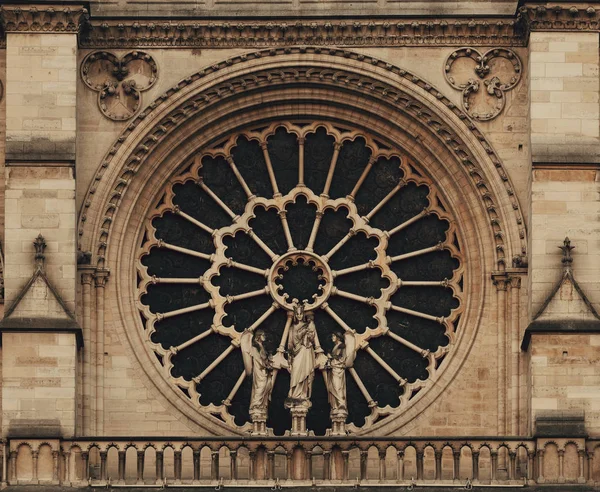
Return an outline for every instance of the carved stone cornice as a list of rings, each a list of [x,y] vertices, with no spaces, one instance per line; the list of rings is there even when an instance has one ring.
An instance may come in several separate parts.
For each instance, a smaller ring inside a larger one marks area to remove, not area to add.
[[[587,31],[596,32],[600,31],[600,4],[589,2],[583,2],[575,5],[558,1],[550,2],[542,1],[544,2],[528,2],[520,8],[518,13],[519,17],[527,27],[527,31],[547,31],[551,30],[566,31]]]
[[[525,46],[526,38],[519,20],[511,19],[399,19],[372,20],[360,18],[340,20],[298,20],[292,19],[283,21],[255,20],[234,20],[230,22],[188,21],[140,21],[133,19],[94,19],[81,31],[80,46],[88,48],[107,48],[178,47],[197,48],[228,47],[273,47],[309,44],[319,46],[459,46],[468,45],[491,46]]]
[[[56,4],[30,5],[9,4],[0,6],[0,18],[3,34],[13,32],[23,33],[58,32],[70,32],[77,33],[88,18],[88,11],[82,6],[72,5],[68,6]]]

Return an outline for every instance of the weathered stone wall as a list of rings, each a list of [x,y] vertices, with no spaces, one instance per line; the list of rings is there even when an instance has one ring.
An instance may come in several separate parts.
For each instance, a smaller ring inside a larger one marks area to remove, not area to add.
[[[56,334],[52,333],[3,333],[2,338],[2,365],[3,371],[2,398],[3,404],[2,435],[13,434],[34,436],[38,432],[41,437],[48,434],[70,436],[75,435],[76,403],[76,360],[77,356],[76,337],[71,333]]]
[[[556,410],[563,411],[584,410],[586,419],[586,428],[591,435],[597,435],[600,431],[600,393],[597,388],[600,377],[600,335],[594,334],[567,335],[563,334],[533,334],[529,350],[530,368],[531,402],[533,419],[538,411]]]

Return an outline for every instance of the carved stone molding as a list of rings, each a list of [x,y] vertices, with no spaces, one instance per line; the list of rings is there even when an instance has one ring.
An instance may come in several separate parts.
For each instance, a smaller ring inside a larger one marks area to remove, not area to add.
[[[528,31],[545,30],[574,31],[600,31],[600,8],[597,3],[587,2],[581,3],[577,5],[556,5],[556,3],[544,2],[539,3],[529,3],[519,9],[519,17],[527,27]]]
[[[137,113],[142,103],[142,92],[152,87],[157,80],[158,70],[157,64],[151,56],[146,53],[138,51],[129,52],[120,58],[113,54],[105,51],[90,53],[84,60],[81,66],[81,75],[84,82],[90,89],[98,92],[98,104],[101,111],[106,117],[115,121],[127,120]]]
[[[346,88],[348,83],[357,91],[368,91],[368,95],[388,100],[430,127],[447,142],[469,170],[469,175],[477,183],[494,231],[498,268],[503,269],[507,266],[505,232],[499,214],[500,210],[491,193],[491,189],[461,138],[457,135],[431,112],[395,88],[367,78],[357,78],[348,73],[325,71],[321,75],[313,69],[296,70],[287,74],[279,69],[226,81],[218,87],[209,89],[181,108],[174,108],[170,115],[159,122],[151,133],[154,137],[146,139],[143,145],[139,146],[130,158],[126,167],[120,173],[121,178],[116,186],[113,197],[105,212],[105,218],[98,232],[97,243],[92,246],[95,259],[99,267],[103,267],[112,219],[121,198],[126,191],[130,180],[158,142],[177,129],[182,122],[211,106],[214,101],[223,101],[226,97],[260,86],[271,86],[275,84],[295,83],[299,80],[318,80],[322,83],[341,84]],[[189,85],[215,72],[226,69],[232,65],[259,58],[296,53],[325,54],[359,61],[370,65],[382,67],[400,76],[406,83],[413,84],[429,93],[463,120],[475,139],[483,145],[503,183],[513,210],[521,246],[520,254],[526,254],[526,229],[511,182],[499,158],[484,136],[462,111],[427,82],[407,71],[371,57],[338,49],[322,49],[318,47],[299,47],[265,50],[238,56],[208,67],[185,79],[162,95],[131,121],[101,164],[91,185],[80,216],[79,237],[84,235],[83,223],[87,221],[91,199],[111,162],[123,143],[155,108]]]
[[[201,48],[222,47],[250,47],[289,46],[303,44],[327,46],[333,45],[354,46],[422,46],[440,45],[459,46],[470,44],[489,46],[525,46],[526,39],[518,20],[510,19],[459,19],[437,20],[424,19],[404,20],[367,20],[363,19],[298,21],[292,19],[284,21],[252,20],[242,20],[230,22],[216,22],[188,21],[140,22],[136,20],[91,20],[80,36],[81,47],[161,47],[168,46]]]
[[[505,105],[505,93],[513,89],[520,81],[522,70],[521,60],[513,51],[503,48],[491,49],[482,54],[475,48],[462,48],[452,52],[446,61],[444,72],[447,81],[454,89],[462,91],[462,103],[465,110],[472,118],[481,121],[491,120],[501,113]]]
[[[2,22],[2,29],[5,33],[12,32],[31,32],[35,33],[42,32],[71,32],[75,33],[79,32],[81,25],[88,20],[88,11],[82,6],[73,6],[55,5],[44,5],[29,6],[19,5],[8,5],[0,6],[0,19]]]

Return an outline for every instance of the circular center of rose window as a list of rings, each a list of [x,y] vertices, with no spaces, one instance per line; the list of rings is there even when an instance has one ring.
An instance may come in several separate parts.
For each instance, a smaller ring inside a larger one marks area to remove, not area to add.
[[[285,253],[273,266],[270,275],[272,280],[269,284],[273,298],[285,309],[292,310],[295,304],[304,304],[306,309],[312,310],[320,306],[327,298],[331,290],[331,271],[327,264],[318,256],[306,251]]]

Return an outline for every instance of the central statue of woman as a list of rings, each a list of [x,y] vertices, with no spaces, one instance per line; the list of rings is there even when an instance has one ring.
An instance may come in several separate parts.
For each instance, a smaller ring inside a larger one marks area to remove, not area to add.
[[[288,356],[289,368],[291,376],[290,387],[286,404],[288,408],[300,406],[310,408],[310,400],[315,369],[323,365],[326,360],[318,340],[313,314],[304,312],[304,305],[296,304],[293,309],[293,319],[288,340]]]

